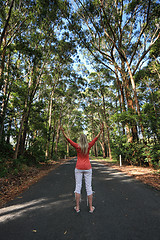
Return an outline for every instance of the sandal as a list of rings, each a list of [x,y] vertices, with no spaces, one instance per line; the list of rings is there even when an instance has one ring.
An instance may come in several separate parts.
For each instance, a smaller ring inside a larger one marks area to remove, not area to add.
[[[75,205],[74,209],[76,212],[77,213],[81,212],[79,211],[81,210],[77,210]]]
[[[89,213],[93,213],[95,209],[94,205],[92,208],[93,208],[92,212],[90,209]]]

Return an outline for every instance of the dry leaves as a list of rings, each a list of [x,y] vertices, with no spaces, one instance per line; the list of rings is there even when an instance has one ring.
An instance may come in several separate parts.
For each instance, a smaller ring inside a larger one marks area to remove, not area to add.
[[[1,207],[9,201],[13,199],[18,195],[24,191],[25,189],[29,188],[29,186],[33,184],[46,175],[51,171],[60,165],[69,160],[70,159],[63,159],[57,162],[51,160],[49,164],[43,164],[40,168],[32,167],[28,168],[27,170],[22,172],[15,176],[11,175],[6,177],[7,178],[0,178],[0,207]]]
[[[146,184],[151,186],[157,189],[158,190],[160,190],[160,170],[155,170],[152,168],[148,167],[130,166],[124,166],[126,165],[121,166],[121,167],[115,164],[109,163],[104,162],[106,161],[102,161],[102,163],[120,171],[121,171],[131,176],[132,176]]]

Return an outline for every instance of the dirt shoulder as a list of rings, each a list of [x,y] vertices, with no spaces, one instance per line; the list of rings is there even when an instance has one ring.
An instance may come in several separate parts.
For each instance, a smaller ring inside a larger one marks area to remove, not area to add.
[[[102,163],[113,168],[123,172],[130,176],[132,176],[138,180],[142,181],[144,183],[158,190],[160,190],[160,170],[155,170],[152,168],[147,167],[131,166],[124,166],[126,165],[121,166],[121,167],[117,164],[110,163],[105,161],[97,160],[97,161]]]
[[[44,164],[37,168],[38,167],[30,167],[28,168],[16,175],[10,175],[6,177],[0,178],[0,208],[4,206],[5,204],[11,200],[12,200],[21,193],[28,188],[33,184],[40,180],[40,179],[46,175],[51,171],[55,169],[67,161],[68,161],[73,158],[69,158],[65,159],[62,159],[58,161],[50,161],[49,164]]]

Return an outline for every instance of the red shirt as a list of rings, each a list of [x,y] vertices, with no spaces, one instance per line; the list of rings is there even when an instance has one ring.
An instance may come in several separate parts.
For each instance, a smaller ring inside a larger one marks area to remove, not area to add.
[[[91,148],[95,143],[98,139],[97,137],[93,139],[88,145],[88,150],[87,154],[82,153],[81,150],[80,146],[79,145],[68,138],[67,139],[70,144],[77,150],[77,159],[76,168],[82,170],[87,170],[91,169],[91,164],[89,158],[89,152]]]

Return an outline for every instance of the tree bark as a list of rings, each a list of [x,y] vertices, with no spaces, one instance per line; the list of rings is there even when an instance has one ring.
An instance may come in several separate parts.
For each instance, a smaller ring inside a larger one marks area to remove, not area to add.
[[[135,109],[133,104],[133,100],[131,96],[129,80],[127,75],[125,71],[125,64],[123,59],[121,59],[121,63],[122,65],[121,70],[122,68],[121,74],[123,82],[123,84],[125,87],[125,93],[127,104],[128,109],[130,109],[132,113],[133,111],[135,114]],[[129,127],[127,123],[126,125],[127,136],[128,142],[138,141],[137,127],[136,123],[129,124],[131,125],[131,132]]]
[[[58,149],[58,145],[60,133],[61,117],[61,112],[60,114],[58,122],[58,125],[56,137],[55,151],[55,153],[57,156]]]
[[[13,159],[17,159],[18,155],[20,142],[23,128],[26,114],[26,109],[25,107],[22,117],[20,127],[18,134],[16,146],[15,151],[13,158]]]
[[[11,88],[13,81],[11,83],[9,87],[9,77],[10,61],[10,53],[8,54],[7,69],[7,75],[4,82],[3,93],[3,99],[1,107],[0,120],[0,142],[3,141],[3,137],[4,123],[5,118],[6,114],[7,107],[10,95],[11,89]]]
[[[67,140],[67,157],[69,157],[69,142]]]
[[[111,149],[110,142],[110,137],[109,130],[108,121],[106,113],[106,109],[104,95],[102,88],[101,90],[103,105],[103,115],[105,120],[105,124],[107,131],[107,137],[108,145],[109,157],[111,161],[112,159]]]
[[[1,49],[2,42],[6,34],[7,26],[8,28],[10,17],[11,19],[11,14],[13,6],[15,0],[12,0],[8,14],[5,25],[0,38],[0,47]]]
[[[1,58],[0,73],[0,90],[2,90],[4,82],[4,68],[6,53],[6,48],[4,47],[6,43],[6,35],[3,40],[3,48]]]
[[[10,131],[11,133],[12,120],[12,116],[10,116],[8,127],[7,136],[7,141],[6,139],[7,144],[10,144],[10,138],[11,134]]]
[[[142,135],[144,135],[144,128],[142,122],[142,118],[141,116],[139,103],[137,95],[136,87],[133,77],[130,66],[127,60],[126,62],[128,69],[129,74],[132,86],[132,88],[134,93],[134,97],[137,110],[138,115],[140,120],[140,124]]]
[[[102,142],[99,140],[100,145],[101,145],[103,156],[103,158],[106,158],[105,145],[103,141]]]
[[[50,154],[49,152],[50,138],[51,134],[51,130],[52,126],[51,128],[52,114],[53,100],[54,90],[55,90],[53,87],[51,94],[50,102],[49,107],[49,119],[48,123],[49,127],[48,135],[46,147],[45,157],[48,158]]]

